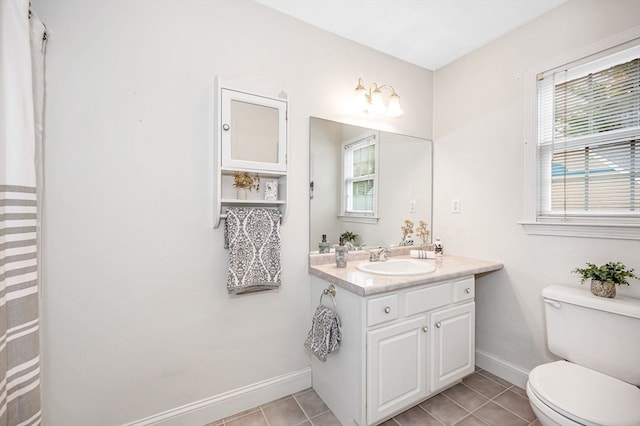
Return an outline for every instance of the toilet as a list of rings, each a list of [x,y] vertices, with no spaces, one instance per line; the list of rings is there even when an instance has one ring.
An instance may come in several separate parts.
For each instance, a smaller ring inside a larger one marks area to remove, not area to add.
[[[534,412],[543,426],[561,425],[614,426],[640,426],[640,333],[640,299],[620,297],[609,299],[595,296],[587,289],[553,285],[543,289],[542,295],[545,307],[547,338],[549,350],[563,360],[537,366],[529,373],[526,391]]]

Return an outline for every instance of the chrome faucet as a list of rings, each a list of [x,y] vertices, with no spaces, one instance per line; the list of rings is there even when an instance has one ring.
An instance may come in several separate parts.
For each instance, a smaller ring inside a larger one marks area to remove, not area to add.
[[[369,263],[370,262],[376,262],[389,260],[387,258],[387,253],[391,253],[389,249],[384,247],[381,247],[376,250],[370,251]]]

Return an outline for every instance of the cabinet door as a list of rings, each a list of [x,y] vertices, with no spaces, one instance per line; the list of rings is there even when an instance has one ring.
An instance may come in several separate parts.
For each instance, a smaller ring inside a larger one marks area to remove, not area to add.
[[[367,422],[371,424],[404,408],[426,396],[427,378],[427,336],[426,317],[421,317],[376,330],[367,333]]]
[[[221,88],[220,116],[221,124],[221,164],[223,168],[274,171],[286,172],[287,118],[287,101]]]
[[[475,361],[475,303],[471,302],[463,305],[445,309],[431,313],[430,317],[432,344],[432,362],[433,368],[431,378],[431,391],[435,391],[473,373]]]

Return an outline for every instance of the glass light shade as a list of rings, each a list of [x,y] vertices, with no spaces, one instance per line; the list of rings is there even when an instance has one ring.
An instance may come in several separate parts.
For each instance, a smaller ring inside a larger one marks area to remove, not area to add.
[[[370,111],[375,114],[384,114],[386,110],[382,98],[382,94],[380,90],[377,89],[371,93],[371,106]]]
[[[403,111],[400,106],[399,97],[395,92],[390,96],[387,109],[385,116],[390,117],[397,117],[403,115]]]
[[[363,111],[367,112],[369,108],[369,104],[367,100],[367,96],[365,88],[361,85],[358,85],[355,90],[354,95],[354,102],[357,109]]]

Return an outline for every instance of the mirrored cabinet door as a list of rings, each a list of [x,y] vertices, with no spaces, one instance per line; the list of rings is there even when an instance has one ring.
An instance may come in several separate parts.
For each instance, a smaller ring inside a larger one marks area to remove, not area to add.
[[[279,172],[286,172],[286,154],[287,134],[286,130],[287,106],[287,101],[221,88],[221,126],[220,130],[221,150],[221,164],[223,168],[232,169],[238,168]]]

